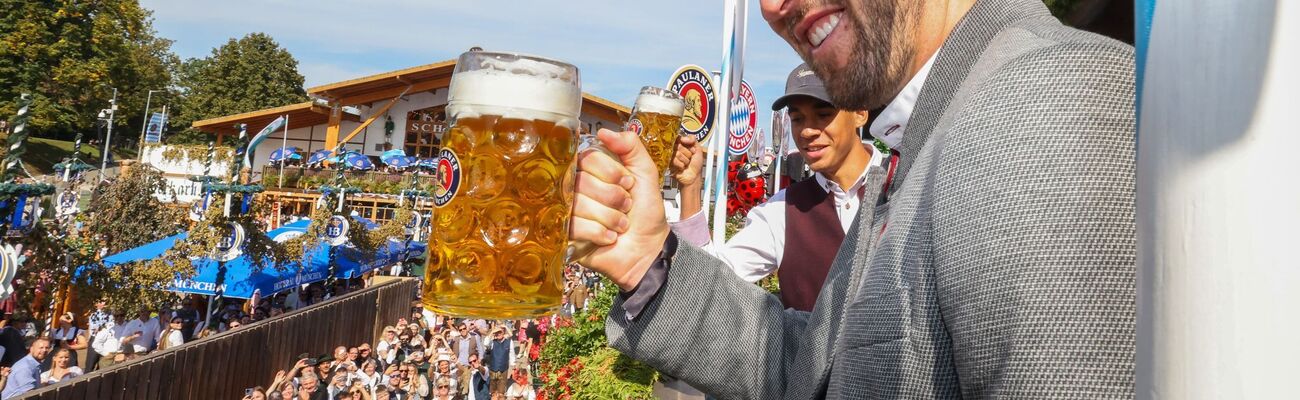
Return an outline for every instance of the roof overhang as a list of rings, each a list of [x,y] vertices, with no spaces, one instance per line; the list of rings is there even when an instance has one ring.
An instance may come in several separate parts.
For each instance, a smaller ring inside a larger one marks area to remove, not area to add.
[[[191,125],[201,131],[220,135],[235,134],[239,133],[238,124],[247,124],[249,131],[256,131],[269,124],[275,119],[283,115],[288,115],[288,129],[294,129],[328,123],[330,107],[311,101],[301,103],[221,117],[196,121]],[[361,119],[356,115],[342,112],[343,119],[357,122]]]
[[[290,114],[290,129],[328,123],[330,105],[351,106],[369,105],[376,102],[391,100],[405,93],[414,94],[448,87],[456,64],[456,59],[433,63],[309,88],[305,91],[316,100],[287,106],[204,120],[195,122],[193,126],[201,131],[220,134],[237,133],[236,123],[247,123],[250,130],[260,129],[280,115]],[[629,108],[600,97],[583,92],[583,102],[581,110],[582,115],[609,121],[624,121],[630,114]],[[358,116],[343,112],[344,120],[360,121]]]

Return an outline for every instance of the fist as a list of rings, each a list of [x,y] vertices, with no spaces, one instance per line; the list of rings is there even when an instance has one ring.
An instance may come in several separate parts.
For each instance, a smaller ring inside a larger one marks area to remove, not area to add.
[[[695,137],[687,135],[680,135],[677,140],[670,168],[674,179],[678,182],[680,186],[691,186],[698,183],[703,167],[705,150],[697,141]]]

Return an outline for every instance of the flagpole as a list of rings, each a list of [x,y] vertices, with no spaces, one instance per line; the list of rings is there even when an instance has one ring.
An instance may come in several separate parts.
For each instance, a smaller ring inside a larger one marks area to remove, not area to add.
[[[289,116],[284,114],[285,122],[282,140],[282,145],[279,151],[283,154],[279,164],[279,179],[277,182],[277,187],[283,187],[284,166],[287,161],[288,155],[284,153],[287,146],[287,141]]]
[[[717,98],[720,105],[714,132],[714,151],[719,158],[716,163],[716,174],[714,178],[714,195],[712,230],[712,242],[719,245],[725,241],[726,212],[726,181],[727,173],[726,142],[725,138],[729,135],[731,122],[732,96],[737,90],[743,77],[743,60],[745,41],[745,31],[747,19],[747,2],[740,0],[727,0],[724,5],[723,55],[721,77],[718,87],[719,92]]]

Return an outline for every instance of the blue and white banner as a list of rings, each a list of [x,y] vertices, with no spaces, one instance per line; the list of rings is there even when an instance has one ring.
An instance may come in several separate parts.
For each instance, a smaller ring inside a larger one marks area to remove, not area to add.
[[[282,115],[274,120],[260,131],[250,140],[247,148],[244,152],[244,168],[252,168],[251,158],[254,151],[259,144],[265,140],[274,132],[285,126],[287,122],[287,117]]]
[[[719,110],[718,115],[719,120],[718,129],[723,132],[730,132],[732,102],[730,101],[740,90],[743,77],[747,19],[747,2],[742,0],[726,0],[724,4],[722,42],[723,53],[721,73],[717,85]],[[706,168],[713,171],[712,194],[706,188],[706,196],[711,195],[714,201],[712,232],[714,243],[725,243],[726,206],[727,164],[725,158],[716,160],[713,164],[706,163]],[[726,148],[728,140],[721,135],[716,135],[711,145],[711,153],[721,157],[727,153]]]
[[[162,113],[152,113],[146,126],[145,137],[144,139],[146,144],[157,144],[161,142],[161,138],[166,124],[166,116]]]

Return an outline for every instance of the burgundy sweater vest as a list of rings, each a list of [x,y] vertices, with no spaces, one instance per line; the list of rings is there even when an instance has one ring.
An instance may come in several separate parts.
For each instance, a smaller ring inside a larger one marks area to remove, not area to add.
[[[835,208],[834,198],[818,184],[817,179],[808,179],[792,184],[786,191],[786,213],[785,242],[782,259],[777,271],[781,299],[785,307],[803,311],[811,311],[845,235]]]

